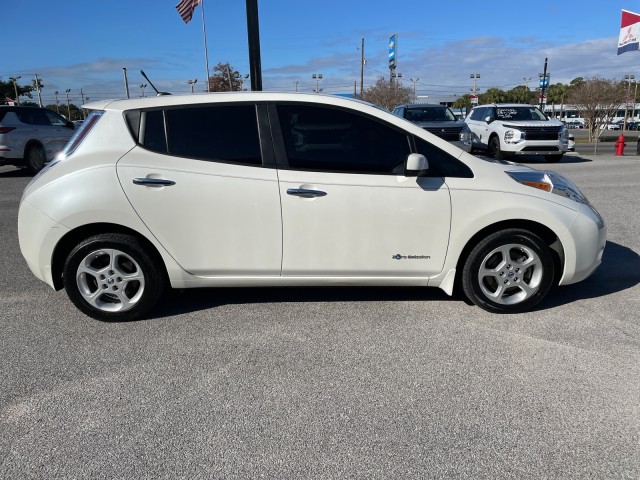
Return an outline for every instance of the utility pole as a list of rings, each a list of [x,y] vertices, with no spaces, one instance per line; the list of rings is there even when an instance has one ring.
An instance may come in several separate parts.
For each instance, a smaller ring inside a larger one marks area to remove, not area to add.
[[[21,78],[21,76],[16,76],[18,77],[10,77],[9,80],[13,82],[15,93],[15,102],[18,106],[20,105],[18,92],[17,85],[17,80]]]
[[[252,91],[262,91],[262,79],[261,66],[260,49],[259,28],[258,9],[257,0],[246,0],[247,27],[251,85]]]
[[[127,98],[130,98],[129,89],[129,87],[127,75],[127,70],[124,66],[123,68],[123,72],[125,88],[125,91]]]
[[[39,107],[41,108],[43,107],[42,103],[41,92],[40,87],[41,89],[41,84],[39,79],[38,78],[38,74],[36,73],[34,74],[35,80],[35,84],[38,96]]]
[[[365,41],[364,37],[362,37],[361,42],[361,50],[360,81],[360,99],[364,98],[363,97],[363,88],[364,68],[365,62],[364,51],[364,47]]]
[[[54,94],[55,94],[56,102],[56,110],[59,115],[59,103],[58,96],[59,92],[57,91],[55,91]]]

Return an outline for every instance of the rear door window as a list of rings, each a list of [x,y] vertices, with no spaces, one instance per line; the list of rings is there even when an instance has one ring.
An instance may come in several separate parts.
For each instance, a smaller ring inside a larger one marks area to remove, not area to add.
[[[160,110],[143,111],[141,117],[140,142],[143,147],[152,151],[201,160],[252,165],[262,165],[262,159],[255,104],[245,105],[209,105],[202,107],[187,106]],[[136,119],[129,113],[128,121],[132,122]]]

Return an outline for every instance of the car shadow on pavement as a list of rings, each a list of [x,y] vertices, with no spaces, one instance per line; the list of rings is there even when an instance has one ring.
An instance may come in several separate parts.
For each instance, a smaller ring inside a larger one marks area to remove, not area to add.
[[[439,289],[423,287],[343,287],[257,287],[235,288],[201,288],[170,291],[152,311],[148,314],[147,318],[152,319],[188,313],[228,305],[234,305],[264,303],[283,303],[288,302],[303,303],[318,302],[316,303],[391,301],[405,302],[422,301],[461,301],[456,296],[451,297]]]
[[[407,302],[420,301],[447,302],[460,302],[467,305],[472,304],[458,291],[451,297],[438,288],[416,287],[248,287],[246,288],[200,288],[169,291],[157,306],[149,314],[145,319],[153,319],[189,313],[227,305],[294,302],[301,303],[395,301]],[[599,297],[629,289],[640,284],[640,256],[631,249],[612,242],[608,242],[603,257],[603,262],[592,276],[582,282],[553,289],[549,294],[534,310],[542,310],[557,307],[580,300]]]
[[[556,163],[550,163],[545,161],[543,157],[535,156],[524,156],[522,157],[518,157],[514,160],[516,163],[527,164],[535,164],[544,165],[548,167],[548,169],[553,169],[553,166],[558,164]],[[558,163],[567,164],[588,163],[594,161],[588,158],[584,158],[578,155],[570,154],[572,155],[564,155]]]
[[[5,178],[15,178],[28,177],[32,177],[33,175],[29,170],[25,168],[6,167],[0,167],[0,177]]]
[[[536,309],[545,309],[559,306],[580,300],[605,296],[635,287],[640,283],[640,255],[629,248],[612,242],[607,242],[602,263],[594,273],[584,281],[574,284],[555,288],[549,294],[539,305]]]

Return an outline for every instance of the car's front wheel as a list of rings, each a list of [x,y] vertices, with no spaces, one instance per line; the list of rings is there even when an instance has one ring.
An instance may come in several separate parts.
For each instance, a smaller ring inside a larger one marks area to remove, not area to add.
[[[489,145],[489,155],[497,160],[501,160],[504,159],[504,154],[501,149],[500,144],[500,139],[495,135],[490,138]]]
[[[464,265],[462,275],[462,285],[464,293],[476,305],[490,312],[503,313],[515,313],[529,310],[547,294],[552,285],[554,277],[554,264],[551,251],[541,238],[529,231],[520,229],[507,229],[490,235],[478,243],[469,254]]]
[[[82,312],[95,319],[107,321],[125,321],[137,319],[146,313],[157,303],[166,285],[164,270],[137,237],[124,234],[107,233],[85,239],[72,249],[64,265],[63,278],[65,289],[70,299]]]

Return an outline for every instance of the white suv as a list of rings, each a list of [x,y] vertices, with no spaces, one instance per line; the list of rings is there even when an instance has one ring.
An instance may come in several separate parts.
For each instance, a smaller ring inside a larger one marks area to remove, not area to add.
[[[562,122],[550,119],[535,106],[527,104],[490,104],[475,107],[470,113],[465,120],[469,130],[461,132],[461,140],[466,146],[467,151],[482,150],[498,160],[515,155],[536,155],[543,156],[547,162],[558,162],[568,149],[569,137],[567,128]]]
[[[106,321],[139,318],[161,299],[164,288],[343,285],[436,286],[451,294],[456,284],[480,307],[496,312],[515,312],[530,309],[555,285],[571,284],[588,277],[601,262],[606,236],[604,221],[572,182],[556,173],[485,160],[468,154],[410,122],[363,102],[323,95],[249,92],[161,97],[97,102],[87,106],[94,110],[61,154],[26,187],[19,209],[18,228],[21,251],[33,273],[55,289],[65,288],[72,302],[86,314]]]
[[[43,168],[47,160],[51,159],[61,151],[74,133],[74,124],[68,121],[53,111],[43,108],[19,106],[0,106],[0,165],[13,165],[21,167],[27,167],[32,173],[36,173]]]

